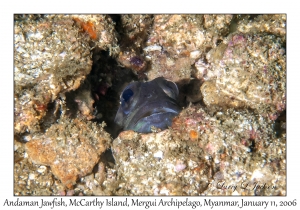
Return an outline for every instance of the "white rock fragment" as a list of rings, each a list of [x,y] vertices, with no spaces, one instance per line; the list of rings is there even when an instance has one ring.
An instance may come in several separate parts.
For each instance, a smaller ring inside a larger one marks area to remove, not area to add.
[[[198,58],[201,54],[202,53],[198,50],[197,50],[190,52],[190,58],[194,59]]]
[[[160,194],[163,195],[169,195],[169,190],[168,190],[164,188],[165,189],[160,190]]]
[[[177,172],[179,172],[185,169],[186,167],[187,166],[183,163],[179,163],[175,165],[175,169],[173,169]]]
[[[197,47],[200,47],[203,43],[205,40],[205,38],[203,32],[200,30],[198,30],[195,35],[196,41],[195,43]]]
[[[37,168],[37,172],[41,173],[39,174],[44,174],[47,169],[47,167],[45,166],[40,166],[38,170]]]
[[[208,71],[208,69],[209,65],[205,63],[202,59],[199,59],[195,64],[196,69],[198,70],[197,73],[197,78],[199,79],[206,78]]]
[[[146,53],[153,51],[161,51],[162,47],[157,45],[153,45],[149,46],[143,49]]]
[[[20,53],[25,53],[26,51],[23,47],[20,46],[15,50]]]
[[[260,179],[265,175],[263,174],[262,174],[260,170],[256,169],[253,173],[251,179],[251,180]]]
[[[18,150],[21,146],[19,143],[15,143],[14,146],[14,151]]]
[[[44,36],[39,32],[35,33],[29,32],[31,33],[27,33],[27,38],[30,39],[35,40],[39,40],[43,39]]]
[[[66,52],[65,51],[59,54],[59,57],[60,55],[63,59],[66,55]]]
[[[28,179],[30,180],[34,180],[36,178],[35,174],[31,173],[28,175]]]
[[[162,151],[158,151],[152,155],[155,157],[158,158],[163,158],[163,152]]]

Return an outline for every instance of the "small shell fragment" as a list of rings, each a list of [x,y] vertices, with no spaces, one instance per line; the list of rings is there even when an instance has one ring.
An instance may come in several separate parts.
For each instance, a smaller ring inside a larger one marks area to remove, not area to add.
[[[155,51],[161,51],[162,47],[157,45],[153,45],[149,46],[143,49],[144,51],[148,53],[148,52]]]

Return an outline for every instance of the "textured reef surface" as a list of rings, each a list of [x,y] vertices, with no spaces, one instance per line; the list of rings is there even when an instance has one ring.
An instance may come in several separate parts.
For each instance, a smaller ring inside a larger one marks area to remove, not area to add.
[[[21,195],[286,195],[286,14],[242,15],[199,15],[195,14],[171,15],[139,15],[135,14],[109,15],[14,15],[14,195]]]

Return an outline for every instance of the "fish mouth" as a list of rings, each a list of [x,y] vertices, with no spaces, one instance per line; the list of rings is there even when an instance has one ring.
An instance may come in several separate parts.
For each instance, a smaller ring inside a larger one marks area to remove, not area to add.
[[[157,102],[153,102],[148,104],[145,106],[141,106],[137,109],[132,114],[127,120],[125,127],[124,126],[125,130],[133,130],[137,132],[145,133],[149,133],[151,132],[151,128],[152,126],[157,127],[162,129],[166,129],[172,125],[172,119],[179,114],[180,110],[178,106],[175,101],[169,100],[168,101],[160,102],[160,106],[158,108],[157,106]]]
[[[149,133],[152,132],[151,128],[154,127],[159,128],[163,130],[166,129],[172,125],[172,120],[175,116],[179,115],[175,112],[165,112],[161,113],[155,113],[149,116],[144,117],[138,120],[135,124],[131,124],[127,129],[129,130],[133,130],[137,132],[145,133]]]

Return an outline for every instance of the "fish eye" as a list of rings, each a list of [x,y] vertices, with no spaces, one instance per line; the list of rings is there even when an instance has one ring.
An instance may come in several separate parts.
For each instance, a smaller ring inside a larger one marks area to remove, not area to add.
[[[133,92],[131,89],[127,89],[123,92],[122,97],[126,103],[131,97],[132,97],[134,93]]]

